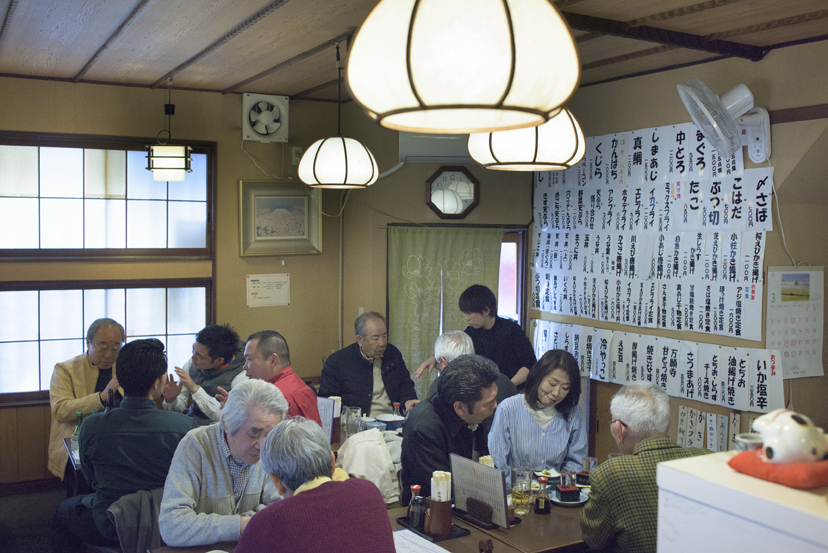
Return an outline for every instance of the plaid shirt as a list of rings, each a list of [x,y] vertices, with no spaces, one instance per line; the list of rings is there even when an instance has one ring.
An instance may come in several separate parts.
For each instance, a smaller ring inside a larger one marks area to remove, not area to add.
[[[590,497],[581,514],[581,524],[584,540],[592,549],[624,552],[655,553],[657,536],[658,488],[656,481],[656,465],[660,462],[712,453],[704,448],[683,448],[677,445],[665,434],[658,434],[639,442],[633,454],[612,459],[601,464],[590,473],[591,492]]]
[[[232,480],[235,499],[236,503],[240,501],[248,480],[250,465],[247,465],[236,459],[232,454],[227,443],[227,439],[226,434],[222,427],[221,431],[222,435],[221,445],[223,454],[228,459],[228,465]]]

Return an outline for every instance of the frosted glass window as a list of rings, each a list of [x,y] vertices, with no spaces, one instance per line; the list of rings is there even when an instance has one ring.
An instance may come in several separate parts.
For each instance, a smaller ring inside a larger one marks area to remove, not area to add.
[[[126,200],[87,199],[85,203],[85,248],[126,248]]]
[[[198,333],[205,325],[206,315],[206,289],[201,287],[193,288],[168,288],[168,326],[167,333],[172,334]]]
[[[0,357],[4,370],[0,370],[0,392],[9,393],[36,391],[40,390],[38,364],[38,341],[27,342],[0,343]],[[29,370],[9,370],[9,368],[20,368]]]
[[[191,166],[192,172],[185,175],[185,180],[180,182],[172,181],[169,182],[169,200],[175,200],[206,201],[207,197],[207,154],[191,154]]]
[[[183,367],[192,356],[192,347],[195,340],[195,334],[189,335],[173,335],[169,336],[167,349],[168,369],[168,373],[173,374],[178,381],[177,375],[174,375],[174,367]]]
[[[126,151],[120,150],[98,150],[88,149],[84,152],[85,198],[125,198],[126,190]]]
[[[167,202],[151,201],[128,201],[127,208],[127,248],[165,248],[167,244],[167,227],[166,223],[167,213]]]
[[[123,326],[125,322],[126,291],[122,288],[112,289],[84,290],[84,311],[83,336],[85,337],[86,331],[93,322],[100,318],[109,318],[114,320]]]
[[[146,151],[127,151],[127,197],[130,199],[156,199],[167,200],[167,183],[163,181],[154,181],[152,172],[146,169],[147,165],[146,155]]]
[[[166,290],[162,288],[143,288],[139,289],[127,289],[127,303],[126,330],[128,336],[149,336],[159,334],[166,334]]]
[[[0,196],[19,196],[38,197],[38,159],[39,153],[37,147],[12,146],[0,146]]]
[[[41,199],[41,248],[83,248],[83,199]]]
[[[40,197],[77,198],[83,198],[83,149],[73,148],[56,148],[40,147]]]
[[[83,325],[83,290],[46,290],[41,292],[40,299],[40,340],[76,338],[85,334],[85,329]]]
[[[0,342],[14,341],[35,340],[39,339],[38,324],[38,290],[28,290],[26,291],[6,291],[0,292],[0,312],[2,316],[0,320]],[[0,356],[0,372],[4,372],[6,365]]]
[[[36,250],[39,246],[39,229],[38,200],[27,198],[0,198],[0,244],[0,248],[17,249],[30,248]]]
[[[84,340],[73,340],[42,341],[40,344],[40,376],[41,390],[48,390],[50,387],[50,383],[54,368],[57,363],[64,362],[84,353],[86,350],[86,345]]]
[[[206,208],[206,203],[198,202],[169,202],[169,248],[206,248],[206,221],[207,217]]]

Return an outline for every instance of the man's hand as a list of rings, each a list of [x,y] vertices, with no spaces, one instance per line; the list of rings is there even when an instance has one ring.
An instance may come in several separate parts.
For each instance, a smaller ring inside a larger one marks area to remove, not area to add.
[[[219,408],[223,409],[228,398],[230,394],[226,390],[221,387],[217,387],[218,393],[214,396],[219,402],[221,407]]]
[[[191,394],[195,394],[200,388],[192,379],[187,372],[179,367],[175,367],[175,373],[179,376],[181,384],[185,386]]]
[[[101,403],[104,405],[108,397],[108,391],[111,389],[117,392],[119,385],[117,377],[112,377],[103,391],[101,391],[99,395],[101,399]]]
[[[419,368],[415,371],[414,376],[418,380],[427,368],[430,375],[436,365],[436,361],[434,357],[432,357],[422,363]]]
[[[247,525],[252,517],[248,516],[241,516],[240,519],[240,533],[243,533]]]
[[[405,402],[405,408],[406,412],[410,412],[411,408],[421,401],[417,399],[413,399]]]
[[[166,403],[171,403],[176,400],[181,391],[182,387],[182,383],[176,383],[172,375],[168,374],[162,393],[162,395]]]

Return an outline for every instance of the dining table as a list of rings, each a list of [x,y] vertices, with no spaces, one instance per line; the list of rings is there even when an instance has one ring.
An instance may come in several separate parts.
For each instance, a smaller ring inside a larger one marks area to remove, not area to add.
[[[75,454],[73,453],[72,438],[63,438],[63,442],[69,456],[69,461],[73,469],[68,473],[67,478],[71,479],[71,486],[67,486],[67,498],[85,494],[93,493],[94,491],[85,480],[82,471],[80,460],[75,458]]]

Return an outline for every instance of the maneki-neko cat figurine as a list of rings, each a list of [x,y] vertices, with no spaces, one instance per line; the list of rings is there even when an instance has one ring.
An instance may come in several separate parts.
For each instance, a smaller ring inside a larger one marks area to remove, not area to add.
[[[778,464],[799,463],[820,461],[828,459],[828,443],[823,429],[815,426],[810,417],[785,409],[776,409],[756,419],[753,424],[753,428],[762,435],[763,443],[762,451],[764,460],[770,463]]]

